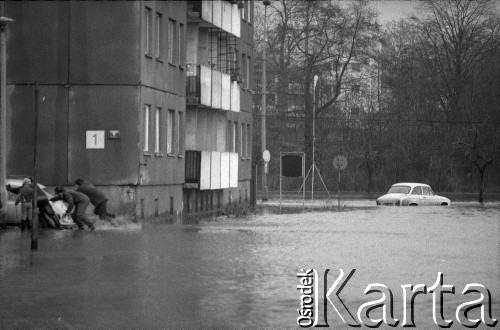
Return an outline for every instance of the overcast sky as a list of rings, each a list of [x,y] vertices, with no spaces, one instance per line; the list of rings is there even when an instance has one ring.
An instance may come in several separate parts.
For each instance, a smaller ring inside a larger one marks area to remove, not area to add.
[[[395,20],[406,17],[411,14],[416,13],[416,9],[420,1],[393,1],[371,1],[371,6],[380,13],[379,19],[381,24],[384,24],[390,21]]]

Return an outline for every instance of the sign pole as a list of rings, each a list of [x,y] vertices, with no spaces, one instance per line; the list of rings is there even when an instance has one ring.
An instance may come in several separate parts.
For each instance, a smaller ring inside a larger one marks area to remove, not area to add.
[[[270,159],[270,153],[267,149],[265,150],[264,150],[262,155],[263,165],[263,175],[265,186],[263,186],[263,196],[262,201],[267,201],[268,199],[268,195],[267,178],[268,166]]]
[[[34,190],[34,194],[32,204],[32,210],[33,214],[32,218],[31,235],[31,250],[38,250],[38,218],[37,195],[37,149],[38,117],[39,107],[38,102],[39,86],[35,83],[34,91],[35,113],[34,139],[34,171],[33,178]]]
[[[338,211],[340,211],[340,192],[341,176],[341,171],[339,167],[338,174]]]
[[[305,154],[302,154],[302,168],[303,186],[303,211],[305,211],[305,202],[306,194],[305,192],[306,188],[305,183],[306,185],[305,167]]]
[[[282,152],[280,152],[280,167],[279,171],[280,181],[280,194],[279,211],[281,215],[282,196]]]

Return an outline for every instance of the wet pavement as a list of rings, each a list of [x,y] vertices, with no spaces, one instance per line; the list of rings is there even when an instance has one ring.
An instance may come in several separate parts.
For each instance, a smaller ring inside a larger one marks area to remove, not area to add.
[[[342,299],[355,315],[359,306],[380,296],[362,293],[369,283],[383,283],[394,292],[394,317],[402,319],[403,302],[401,285],[422,283],[430,287],[436,282],[438,272],[444,273],[444,283],[455,285],[455,294],[445,294],[444,316],[454,321],[453,328],[461,328],[455,317],[456,306],[475,297],[461,295],[464,286],[469,283],[481,283],[491,292],[493,317],[500,320],[500,203],[488,203],[483,206],[472,203],[459,203],[449,207],[373,207],[373,202],[359,201],[352,208],[344,207],[341,212],[331,211],[281,214],[267,213],[239,218],[220,218],[185,226],[148,222],[142,224],[126,223],[114,228],[99,222],[95,231],[49,230],[40,233],[37,251],[30,251],[30,235],[13,228],[0,232],[0,328],[182,328],[297,327],[297,310],[300,306],[297,272],[301,269],[313,268],[322,274],[326,268],[331,270],[330,286],[342,268],[345,273],[357,269],[341,293]],[[416,298],[415,323],[419,329],[439,328],[432,319],[432,296],[428,294]],[[330,307],[329,326],[336,328],[348,328]]]

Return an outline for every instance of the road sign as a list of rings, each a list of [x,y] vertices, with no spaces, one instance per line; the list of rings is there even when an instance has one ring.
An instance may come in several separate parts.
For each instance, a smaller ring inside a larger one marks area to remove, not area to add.
[[[262,157],[263,157],[264,162],[266,162],[266,163],[270,161],[270,152],[267,150],[266,149],[263,153]]]
[[[345,156],[339,155],[341,156],[336,156],[333,161],[333,166],[338,170],[345,170],[343,169],[347,168],[347,159]]]

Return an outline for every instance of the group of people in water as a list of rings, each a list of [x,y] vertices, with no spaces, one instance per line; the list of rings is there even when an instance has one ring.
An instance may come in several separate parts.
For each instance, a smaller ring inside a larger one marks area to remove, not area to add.
[[[67,204],[66,215],[72,215],[72,219],[80,230],[83,230],[85,225],[91,230],[95,229],[94,225],[89,219],[86,214],[86,210],[91,203],[94,207],[94,214],[98,215],[100,220],[107,220],[111,221],[116,215],[108,212],[107,207],[108,198],[104,193],[93,184],[80,178],[75,180],[76,190],[68,190],[64,187],[60,185],[55,188],[55,196],[49,200],[37,185],[37,206],[43,215],[51,214],[49,209],[50,207],[50,202],[61,200]],[[7,190],[17,194],[15,205],[21,204],[21,217],[20,226],[22,232],[27,228],[31,228],[32,218],[32,207],[35,196],[35,186],[32,178],[28,177],[22,180],[22,187],[13,187],[7,184]],[[59,229],[63,228],[57,216],[51,218]]]

